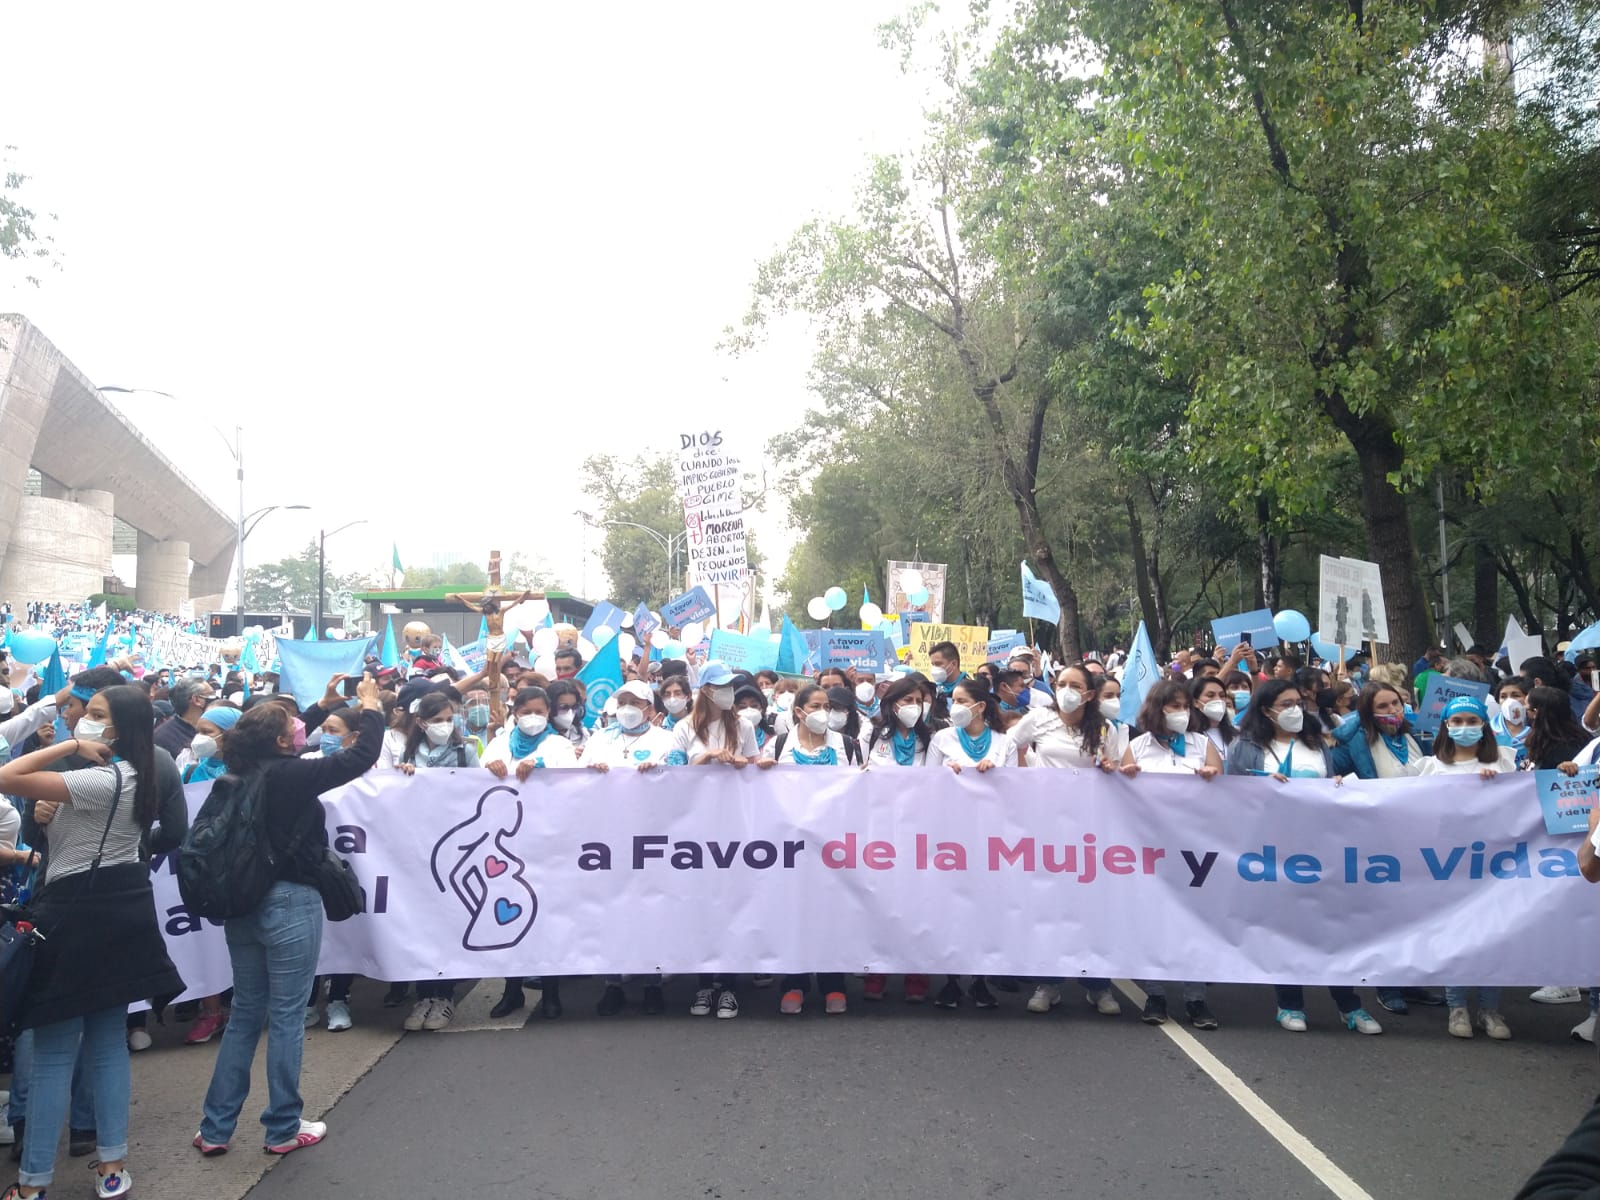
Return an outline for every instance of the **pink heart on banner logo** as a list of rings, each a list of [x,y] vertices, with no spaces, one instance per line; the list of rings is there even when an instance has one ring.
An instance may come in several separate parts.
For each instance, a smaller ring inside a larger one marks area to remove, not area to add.
[[[487,875],[492,879],[507,871],[508,863],[491,854],[486,860],[485,867]]]

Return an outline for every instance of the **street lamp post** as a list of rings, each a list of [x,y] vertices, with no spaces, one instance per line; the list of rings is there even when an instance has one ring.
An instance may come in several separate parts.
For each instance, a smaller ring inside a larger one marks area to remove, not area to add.
[[[318,556],[318,580],[313,629],[317,631],[316,636],[321,637],[323,628],[325,601],[325,543],[327,538],[353,526],[366,523],[363,518],[348,523],[331,531],[319,531]]]
[[[619,520],[597,520],[590,514],[579,510],[575,513],[588,525],[601,526],[618,526],[638,529],[650,535],[663,550],[666,556],[666,580],[667,596],[663,599],[670,599],[673,591],[674,558],[676,549],[686,545],[688,534],[687,530],[677,534],[664,534],[652,527],[635,522]]]
[[[243,557],[243,544],[264,517],[274,511],[283,510],[307,511],[311,506],[297,505],[269,505],[245,515],[241,510],[237,528],[237,562],[238,580],[236,612],[237,625],[235,633],[242,634],[245,617],[245,595]]]

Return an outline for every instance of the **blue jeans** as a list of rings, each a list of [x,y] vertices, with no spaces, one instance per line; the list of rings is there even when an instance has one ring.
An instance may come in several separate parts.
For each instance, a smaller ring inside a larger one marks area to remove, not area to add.
[[[1303,1012],[1305,1008],[1303,985],[1274,985],[1276,1003],[1280,1009]],[[1347,985],[1337,985],[1327,988],[1341,1014],[1347,1014],[1362,1008],[1359,997],[1354,988]]]
[[[27,1119],[27,1108],[33,1065],[33,1030],[23,1030],[16,1035],[13,1048],[13,1077],[6,1117],[7,1124],[14,1126]],[[85,1074],[83,1057],[80,1053],[73,1071],[71,1083],[70,1128],[77,1130],[92,1130],[95,1125],[92,1088]]]
[[[32,1066],[26,1128],[19,1181],[24,1185],[43,1187],[51,1183],[61,1127],[68,1114],[72,1076],[81,1051],[85,1074],[93,1089],[93,1125],[98,1134],[98,1156],[101,1161],[118,1161],[128,1157],[127,1136],[131,1095],[131,1071],[126,1040],[126,1004],[33,1029]]]
[[[1203,1002],[1207,999],[1207,983],[1183,982],[1183,998],[1186,1003]],[[1148,997],[1166,999],[1166,983],[1162,981],[1137,981]]]
[[[1497,987],[1478,988],[1480,1010],[1496,1011],[1499,1007],[1501,989]],[[1445,987],[1446,1005],[1451,1008],[1467,1007],[1469,987]]]
[[[234,994],[230,1020],[223,1035],[205,1101],[200,1133],[207,1142],[223,1144],[230,1142],[249,1091],[251,1066],[263,1028],[267,1030],[268,1105],[261,1117],[268,1145],[286,1143],[298,1135],[303,1105],[299,1089],[304,1040],[304,1011],[319,957],[323,926],[323,910],[319,893],[309,885],[281,881],[274,884],[253,914],[224,922],[233,974]]]

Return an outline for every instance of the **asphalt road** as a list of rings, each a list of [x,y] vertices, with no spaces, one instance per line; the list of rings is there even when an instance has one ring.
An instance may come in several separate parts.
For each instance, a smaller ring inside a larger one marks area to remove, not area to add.
[[[1385,1035],[1366,1038],[1339,1028],[1326,992],[1309,996],[1312,1031],[1297,1035],[1276,1028],[1269,988],[1213,988],[1221,1031],[1191,1035],[1223,1065],[1209,1074],[1182,1050],[1183,1040],[1140,1024],[1131,1003],[1118,1019],[1097,1016],[1072,988],[1066,1005],[1045,1017],[1024,1013],[1021,996],[1003,996],[1000,1011],[949,1011],[860,1002],[853,980],[850,1014],[779,1017],[776,991],[747,989],[738,1020],[690,1019],[686,981],[675,981],[667,1016],[595,1017],[597,986],[576,982],[564,988],[567,1016],[503,1029],[405,1037],[330,1111],[328,1141],[277,1163],[250,1196],[626,1198],[1016,1196],[1322,1197],[1339,1194],[1263,1128],[1212,1076],[1231,1072],[1283,1122],[1355,1183],[1355,1197],[1508,1197],[1587,1109],[1600,1083],[1596,1052],[1567,1035],[1586,1008],[1531,1005],[1525,988],[1509,992],[1505,1010],[1516,1036],[1509,1044],[1449,1039],[1442,1009],[1415,1009],[1406,1017],[1381,1014]]]

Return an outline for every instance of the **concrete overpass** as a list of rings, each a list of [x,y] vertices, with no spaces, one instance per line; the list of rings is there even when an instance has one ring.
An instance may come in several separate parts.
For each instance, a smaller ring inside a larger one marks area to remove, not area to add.
[[[0,313],[0,596],[17,607],[30,600],[75,602],[101,590],[112,569],[113,515],[138,530],[136,601],[142,608],[174,612],[185,598],[218,596],[224,592],[235,552],[236,520],[203,494],[132,423],[102,397],[86,377],[24,316]],[[41,474],[40,496],[24,494],[31,467]]]

